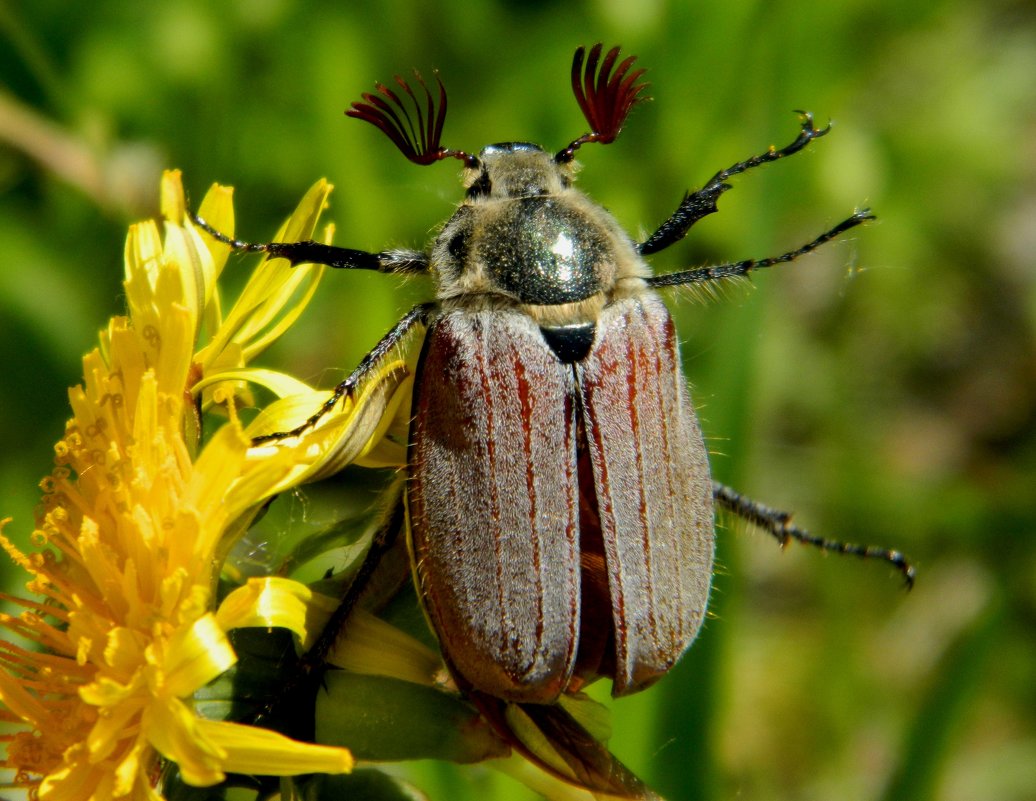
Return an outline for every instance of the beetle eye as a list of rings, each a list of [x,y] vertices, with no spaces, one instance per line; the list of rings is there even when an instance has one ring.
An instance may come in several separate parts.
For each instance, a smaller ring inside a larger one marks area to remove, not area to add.
[[[594,142],[608,144],[616,139],[626,118],[634,105],[646,99],[639,96],[648,83],[636,83],[646,70],[642,68],[629,72],[637,56],[626,57],[613,71],[620,52],[620,47],[613,47],[605,56],[598,72],[598,65],[603,45],[599,42],[591,48],[583,71],[584,50],[581,46],[574,54],[571,75],[572,88],[581,109],[591,128],[590,132],[575,140],[555,156],[555,162],[562,163],[572,160],[575,150],[584,144]]]
[[[492,190],[492,182],[487,171],[483,169],[476,180],[467,190],[467,196],[469,199],[483,196],[488,196]]]
[[[395,83],[409,96],[417,121],[416,125],[399,95],[390,88],[379,82],[375,84],[377,93],[363,93],[362,97],[365,102],[354,102],[345,112],[347,116],[367,121],[383,132],[409,160],[423,166],[450,157],[461,159],[469,167],[475,167],[479,163],[477,158],[463,151],[453,150],[442,147],[440,142],[447,106],[447,95],[443,84],[436,71],[435,76],[439,89],[438,108],[431,92],[420,73],[414,69],[414,76],[425,93],[425,113],[421,108],[421,104],[408,82],[398,75],[394,76]]]
[[[454,235],[447,244],[448,251],[451,257],[458,262],[463,261],[467,253],[469,246],[469,238],[467,233],[462,231]]]

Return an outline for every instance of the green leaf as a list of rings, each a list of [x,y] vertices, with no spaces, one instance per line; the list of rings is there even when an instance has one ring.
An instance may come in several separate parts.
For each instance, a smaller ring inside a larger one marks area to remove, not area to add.
[[[358,760],[395,761],[430,758],[466,763],[507,755],[509,750],[474,710],[457,696],[438,689],[386,677],[357,675],[333,670],[325,676],[325,691],[318,694],[316,714],[316,738],[319,743],[349,747]]]
[[[361,769],[347,775],[318,775],[311,777],[304,782],[299,781],[301,801],[340,801],[345,798],[351,801],[423,801],[426,797],[414,788],[376,769]]]

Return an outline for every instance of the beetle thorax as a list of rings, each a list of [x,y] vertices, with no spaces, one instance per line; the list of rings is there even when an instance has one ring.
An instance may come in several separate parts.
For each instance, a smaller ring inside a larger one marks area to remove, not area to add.
[[[534,144],[508,143],[485,147],[466,177],[467,197],[443,229],[434,246],[432,262],[439,279],[439,300],[445,303],[462,299],[467,307],[480,295],[479,305],[518,305],[544,325],[594,320],[623,279],[644,277],[647,269],[629,239],[609,213],[571,186],[572,164],[557,164],[552,156]]]

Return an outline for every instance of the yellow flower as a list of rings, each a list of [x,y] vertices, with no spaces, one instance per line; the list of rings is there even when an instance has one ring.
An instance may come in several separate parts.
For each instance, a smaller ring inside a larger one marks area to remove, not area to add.
[[[36,600],[7,599],[23,607],[20,616],[0,615],[0,623],[33,647],[0,641],[0,720],[22,727],[6,737],[4,765],[17,771],[16,783],[47,799],[160,799],[155,783],[161,758],[176,762],[185,781],[202,786],[217,783],[229,772],[275,775],[348,772],[353,762],[346,749],[300,743],[261,728],[199,717],[191,696],[237,661],[225,632],[237,626],[286,626],[305,641],[308,590],[288,580],[267,580],[260,591],[233,595],[216,611],[213,592],[224,554],[267,497],[355,459],[392,460],[399,455],[380,440],[407,391],[408,372],[400,362],[386,364],[360,392],[290,446],[251,448],[253,429],[286,430],[327,397],[284,375],[247,367],[247,362],[295,320],[311,296],[321,271],[311,267],[288,268],[283,259],[263,262],[230,312],[223,314],[216,280],[228,253],[186,222],[179,175],[171,172],[163,180],[164,237],[151,221],[131,228],[126,253],[129,318],[114,318],[101,334],[99,347],[84,357],[84,383],[69,392],[73,415],[56,449],[57,467],[44,484],[44,501],[34,538],[40,549],[24,555],[0,532],[0,546],[33,577],[26,585]],[[246,399],[249,380],[286,395],[244,432],[237,421],[235,402]],[[279,238],[309,238],[330,188],[322,181],[307,195]],[[234,230],[229,191],[217,188],[205,199],[200,212],[228,234]],[[201,446],[199,405],[225,407],[231,419]]]

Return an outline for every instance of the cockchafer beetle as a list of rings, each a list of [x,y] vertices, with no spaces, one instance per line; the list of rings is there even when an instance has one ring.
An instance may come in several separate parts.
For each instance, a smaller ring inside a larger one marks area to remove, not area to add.
[[[336,406],[417,323],[427,327],[418,367],[410,435],[407,495],[413,571],[422,600],[455,680],[497,724],[507,725],[486,698],[538,708],[600,676],[611,678],[616,697],[641,690],[667,673],[702,627],[713,570],[714,503],[766,529],[783,543],[795,538],[822,548],[886,560],[912,582],[915,571],[898,551],[844,544],[813,536],[789,523],[790,515],[762,506],[711,480],[706,450],[685,380],[672,319],[655,288],[719,281],[794,260],[872,217],[860,210],[812,241],[777,257],[742,261],[654,276],[643,258],[680,241],[696,221],[714,212],[732,176],[796,153],[827,132],[805,112],[797,139],[717,172],[700,190],[687,193],[673,214],[644,242],[634,242],[610,214],[573,186],[575,152],[586,143],[612,143],[645,87],[634,61],[600,45],[576,51],[571,70],[572,89],[591,129],[554,155],[525,141],[487,145],[476,155],[440,145],[448,98],[437,75],[438,99],[415,70],[424,103],[405,79],[395,76],[396,89],[379,83],[345,114],[377,126],[409,160],[422,165],[454,157],[464,163],[465,198],[427,251],[391,250],[374,253],[307,242],[251,244],[228,238],[196,219],[213,236],[234,248],[303,263],[394,273],[432,273],[437,281],[437,299],[409,311],[304,425],[261,441],[297,436]],[[631,783],[588,777],[583,783],[614,791]]]

